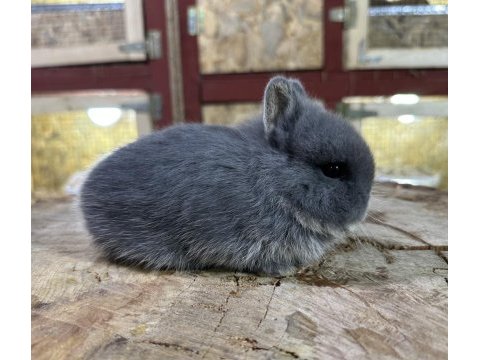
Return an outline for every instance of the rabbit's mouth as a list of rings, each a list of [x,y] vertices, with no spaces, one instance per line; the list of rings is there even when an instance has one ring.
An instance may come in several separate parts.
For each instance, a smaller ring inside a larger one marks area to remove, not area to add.
[[[325,240],[326,238],[341,239],[345,238],[345,236],[347,229],[331,225],[326,224],[322,221],[312,216],[306,212],[299,208],[294,206],[291,202],[286,199],[282,198],[280,202],[281,207],[287,212],[292,214],[297,223],[303,228],[308,231],[312,232],[317,235],[319,235]]]
[[[343,239],[346,233],[346,229],[326,225],[304,212],[293,209],[293,214],[297,222],[304,228],[316,234],[329,237],[335,239]]]

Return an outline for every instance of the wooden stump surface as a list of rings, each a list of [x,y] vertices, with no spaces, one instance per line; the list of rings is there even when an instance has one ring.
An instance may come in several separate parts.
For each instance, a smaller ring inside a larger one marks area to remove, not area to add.
[[[198,272],[149,272],[109,263],[101,257],[91,244],[75,201],[42,201],[32,206],[32,359],[349,359],[447,359],[447,194],[436,190],[376,184],[369,214],[361,229],[317,266],[299,271],[295,276],[280,278],[259,277],[251,274],[218,271]]]

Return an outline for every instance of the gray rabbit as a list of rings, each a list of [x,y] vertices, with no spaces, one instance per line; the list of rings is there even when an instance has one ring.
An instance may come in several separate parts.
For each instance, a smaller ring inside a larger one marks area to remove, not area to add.
[[[366,211],[374,174],[374,162],[368,146],[352,126],[338,116],[329,112],[308,96],[298,80],[277,76],[269,81],[264,94],[263,115],[237,127],[211,126],[196,124],[174,126],[144,137],[116,151],[94,168],[82,188],[81,205],[87,226],[96,243],[110,260],[155,269],[193,270],[216,267],[274,275],[285,275],[300,267],[315,263],[340,240],[350,225],[362,220]]]

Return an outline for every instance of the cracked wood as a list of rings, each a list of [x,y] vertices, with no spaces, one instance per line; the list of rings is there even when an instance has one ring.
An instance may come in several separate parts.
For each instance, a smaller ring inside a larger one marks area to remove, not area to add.
[[[274,278],[215,270],[195,273],[153,272],[111,264],[98,255],[86,234],[75,202],[65,201],[38,202],[32,207],[32,359],[160,359],[340,359],[398,358],[447,359],[448,254],[447,231],[447,193],[427,189],[385,185],[376,187],[368,221],[342,246],[311,268],[302,269],[292,277]]]

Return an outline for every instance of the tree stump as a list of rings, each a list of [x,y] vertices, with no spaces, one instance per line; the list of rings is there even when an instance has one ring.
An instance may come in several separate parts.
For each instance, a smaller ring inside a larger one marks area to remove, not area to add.
[[[237,272],[207,271],[196,272],[148,271],[112,264],[103,259],[92,245],[75,202],[67,200],[45,201],[34,204],[32,208],[32,359],[348,359],[447,359],[447,194],[436,190],[392,185],[376,185],[368,217],[362,227],[334,252],[330,254],[317,266],[300,270],[295,276],[281,278],[272,278]]]

